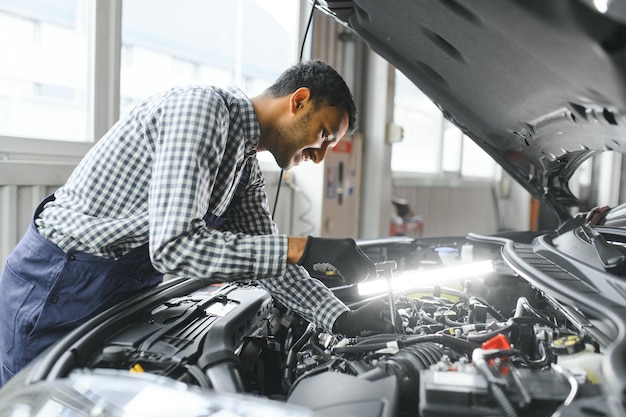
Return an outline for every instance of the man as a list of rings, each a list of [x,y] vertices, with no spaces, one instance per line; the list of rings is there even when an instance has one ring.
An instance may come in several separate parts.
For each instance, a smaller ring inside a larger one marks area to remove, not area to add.
[[[135,293],[158,284],[165,273],[215,280],[256,279],[280,302],[326,330],[351,335],[364,331],[375,332],[389,331],[390,323],[382,318],[381,305],[368,305],[352,312],[307,271],[332,271],[351,283],[375,273],[373,263],[358,248],[353,240],[279,236],[269,214],[264,180],[255,156],[257,151],[270,151],[281,168],[287,169],[304,161],[322,162],[328,150],[356,125],[356,106],[346,84],[333,68],[317,60],[288,68],[262,95],[249,99],[237,88],[224,89],[202,86],[176,88],[150,98],[117,123],[84,157],[64,186],[39,205],[30,228],[9,257],[0,284],[0,339],[1,383],[5,382],[39,353],[74,328],[105,309]]]

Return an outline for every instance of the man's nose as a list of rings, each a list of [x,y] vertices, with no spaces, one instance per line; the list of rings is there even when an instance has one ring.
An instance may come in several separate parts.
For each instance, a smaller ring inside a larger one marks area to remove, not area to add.
[[[329,148],[330,142],[325,142],[320,148],[316,148],[312,150],[312,152],[314,156],[311,160],[316,164],[321,162],[324,160]]]

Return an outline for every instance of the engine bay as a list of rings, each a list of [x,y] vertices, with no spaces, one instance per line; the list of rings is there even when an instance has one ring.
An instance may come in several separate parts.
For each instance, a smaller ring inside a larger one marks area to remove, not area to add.
[[[282,307],[256,282],[220,283],[174,278],[137,298],[119,304],[62,340],[10,384],[62,379],[78,373],[151,374],[204,391],[247,394],[313,410],[316,415],[397,416],[496,416],[606,415],[606,410],[596,410],[607,394],[603,364],[615,330],[608,321],[595,320],[583,306],[593,303],[576,298],[577,304],[567,304],[568,298],[549,288],[547,275],[563,274],[582,283],[572,263],[558,263],[556,258],[545,253],[548,247],[555,253],[573,245],[567,241],[579,235],[554,240],[534,235],[515,236],[516,241],[500,236],[470,236],[452,240],[394,238],[361,242],[361,247],[379,266],[392,259],[397,276],[415,269],[451,275],[434,282],[416,281],[410,290],[364,297],[356,286],[327,284],[353,309],[377,297],[399,313],[401,331],[391,334],[374,334],[351,337],[329,334]],[[458,278],[451,276],[452,267],[467,269],[472,262],[487,260],[493,264],[492,272]],[[585,286],[597,286],[598,277],[620,278],[597,269],[596,278],[585,275]],[[540,263],[552,259],[548,267]]]

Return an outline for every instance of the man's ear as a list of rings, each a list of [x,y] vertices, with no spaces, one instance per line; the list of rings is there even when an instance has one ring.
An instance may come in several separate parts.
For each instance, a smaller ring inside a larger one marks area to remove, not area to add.
[[[310,90],[305,87],[301,87],[292,93],[290,100],[290,110],[294,113],[300,109],[304,107],[310,98]]]

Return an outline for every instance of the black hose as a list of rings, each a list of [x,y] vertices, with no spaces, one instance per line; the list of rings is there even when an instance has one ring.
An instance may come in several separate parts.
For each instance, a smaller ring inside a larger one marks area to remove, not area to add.
[[[532,369],[540,369],[547,366],[551,363],[551,357],[546,349],[543,344],[540,344],[540,349],[542,352],[542,357],[538,360],[534,361],[529,358],[525,353],[519,350],[515,349],[511,349],[499,350],[492,353],[488,353],[484,354],[483,359],[488,360],[501,357],[518,358],[522,361],[525,366]]]
[[[187,372],[194,377],[199,386],[207,389],[212,388],[212,384],[208,376],[198,366],[189,364],[186,367]]]
[[[468,323],[464,323],[451,320],[450,318],[445,315],[440,315],[442,316],[439,316],[438,320],[443,323],[449,327],[461,327],[466,325]]]
[[[400,348],[416,344],[427,342],[433,342],[462,351],[464,353],[470,353],[480,345],[473,342],[457,338],[449,335],[440,334],[424,335],[408,336],[398,337],[396,334],[394,339],[390,339],[386,341],[378,341],[371,343],[364,342],[358,345],[333,348],[333,353],[340,354],[354,354],[365,353],[382,349],[387,348],[389,342],[396,342]]]
[[[481,298],[476,296],[471,296],[469,299],[470,304],[472,300],[474,300],[483,305],[487,310],[496,320],[501,321],[506,321],[506,317],[505,317],[493,307],[491,305]]]
[[[439,322],[425,314],[420,314],[420,320],[428,324],[439,324]]]
[[[289,390],[293,382],[294,367],[297,359],[297,354],[315,333],[314,329],[308,329],[293,345],[289,351],[286,361],[282,384],[285,391]]]
[[[400,411],[397,415],[412,415],[419,407],[419,396],[421,372],[440,361],[444,355],[448,355],[454,362],[457,358],[454,352],[449,349],[443,348],[438,343],[426,342],[404,348],[394,355],[381,362],[379,366],[383,368],[387,373],[395,375],[399,385]],[[378,377],[374,373],[372,377]]]
[[[387,343],[394,340],[400,340],[404,337],[398,334],[390,333],[383,333],[381,334],[377,334],[369,336],[358,338],[356,342],[353,343],[353,345],[371,345],[377,343]]]
[[[496,358],[500,358],[504,357],[506,358],[519,357],[522,361],[528,368],[532,367],[531,362],[527,356],[522,352],[518,350],[514,349],[502,349],[489,353],[484,353],[483,358],[487,361]]]

